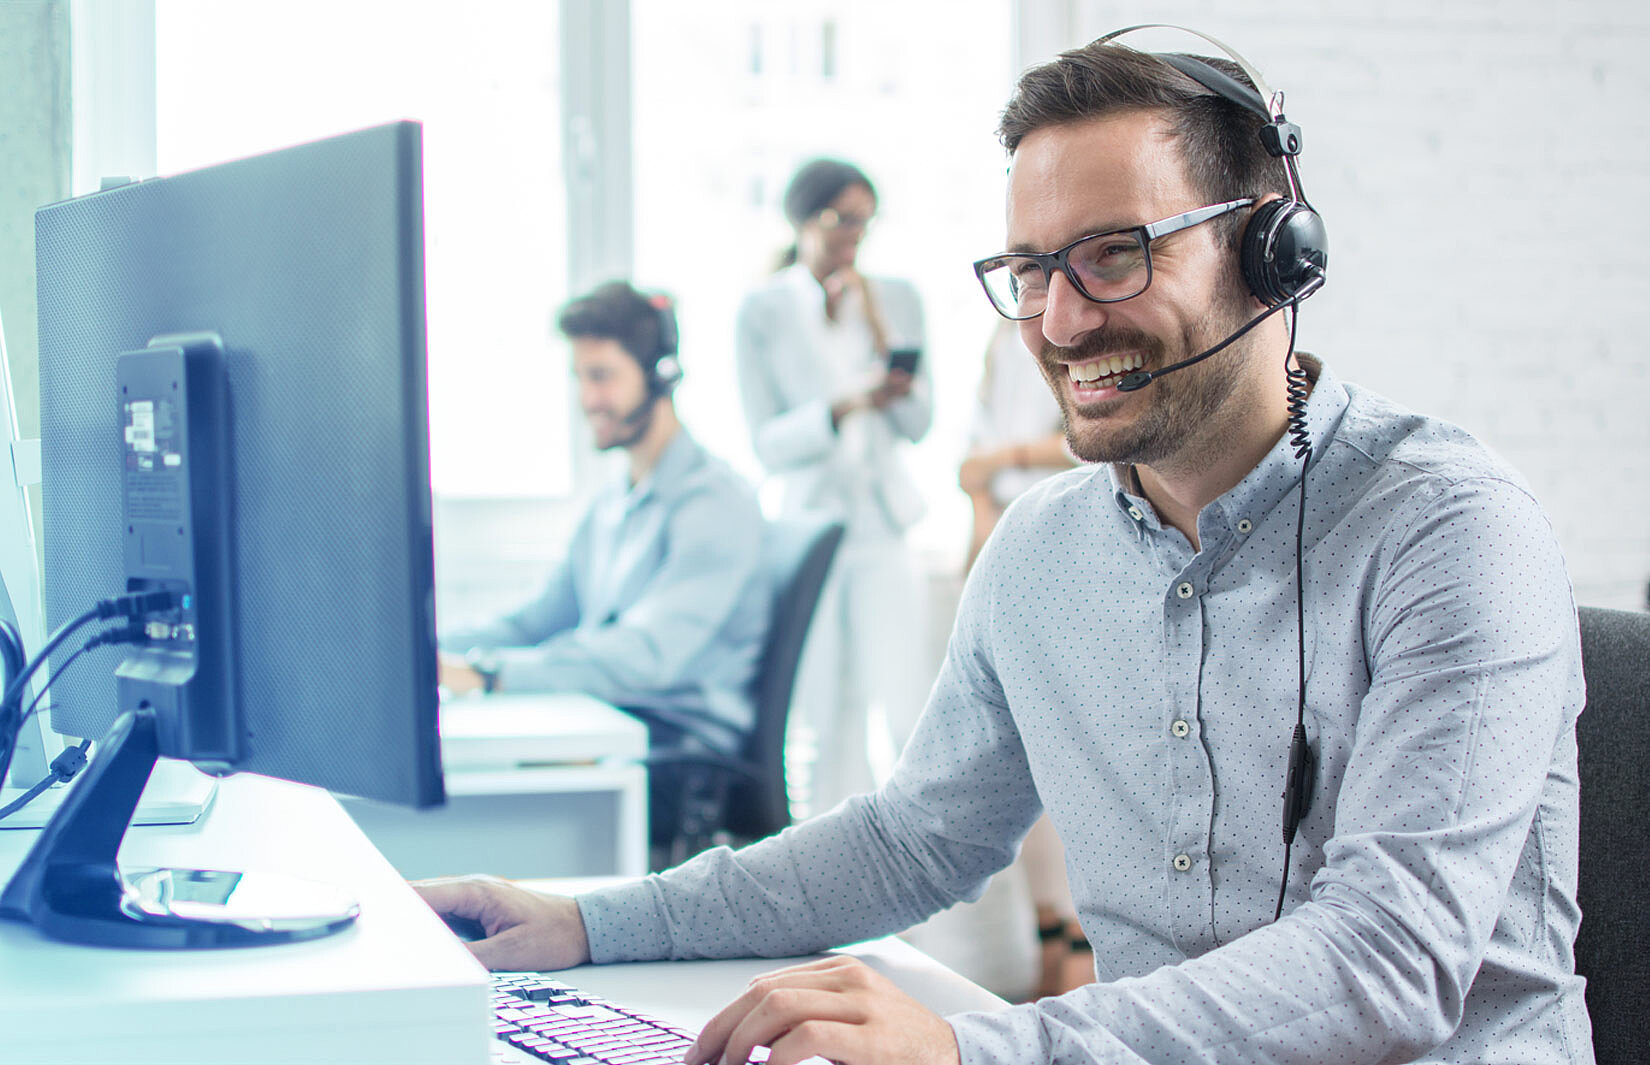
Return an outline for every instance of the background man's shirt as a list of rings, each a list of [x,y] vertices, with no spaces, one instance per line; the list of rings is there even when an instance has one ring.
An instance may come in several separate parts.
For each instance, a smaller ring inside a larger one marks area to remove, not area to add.
[[[648,477],[633,487],[622,477],[594,500],[576,528],[567,552],[537,599],[491,625],[452,634],[441,642],[447,649],[499,648],[499,687],[511,691],[555,690],[584,692],[615,705],[656,707],[701,715],[726,735],[730,751],[753,723],[751,688],[770,614],[771,592],[759,570],[765,524],[750,485],[680,430]]]

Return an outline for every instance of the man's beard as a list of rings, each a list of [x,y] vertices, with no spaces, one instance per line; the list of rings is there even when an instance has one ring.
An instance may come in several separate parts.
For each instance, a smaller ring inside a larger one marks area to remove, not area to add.
[[[613,437],[605,441],[596,441],[597,449],[601,451],[630,448],[643,439],[652,427],[656,410],[656,397],[651,394],[629,412],[618,417],[618,429]]]
[[[1131,424],[1119,425],[1079,417],[1086,408],[1075,406],[1068,387],[1067,363],[1081,362],[1116,353],[1135,352],[1144,356],[1144,370],[1157,370],[1210,349],[1246,322],[1243,305],[1233,301],[1183,332],[1173,352],[1162,339],[1135,328],[1108,324],[1088,334],[1074,349],[1044,345],[1038,361],[1061,406],[1068,446],[1075,456],[1085,462],[1130,463],[1154,466],[1178,455],[1207,426],[1241,385],[1241,364],[1248,346],[1240,342],[1197,364],[1153,380],[1146,388],[1157,392]],[[1127,400],[1116,398],[1099,402],[1086,409],[1096,415]]]

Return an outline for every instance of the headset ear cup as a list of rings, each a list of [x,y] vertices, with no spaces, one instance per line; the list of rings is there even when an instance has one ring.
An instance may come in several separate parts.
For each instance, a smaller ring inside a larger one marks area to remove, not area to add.
[[[1320,215],[1299,201],[1278,198],[1259,207],[1245,229],[1240,254],[1242,274],[1251,292],[1267,306],[1275,306],[1296,297],[1311,279],[1322,277],[1327,268],[1327,234]]]
[[[681,380],[682,372],[678,356],[679,348],[679,331],[673,302],[664,293],[657,293],[648,298],[655,312],[658,336],[655,360],[647,375],[649,392],[655,399],[670,396]]]
[[[670,396],[681,381],[682,371],[677,357],[673,355],[665,355],[659,359],[649,374],[649,390],[655,398]]]

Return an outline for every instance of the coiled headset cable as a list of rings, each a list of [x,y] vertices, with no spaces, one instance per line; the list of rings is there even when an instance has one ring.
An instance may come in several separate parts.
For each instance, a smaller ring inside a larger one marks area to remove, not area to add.
[[[1300,300],[1324,283],[1321,270],[1293,301],[1290,317],[1289,343],[1284,364],[1287,398],[1287,435],[1294,454],[1301,462],[1299,485],[1295,562],[1298,666],[1297,715],[1289,749],[1282,824],[1285,852],[1274,921],[1281,917],[1287,889],[1294,839],[1310,804],[1315,759],[1307,738],[1305,727],[1306,662],[1304,624],[1304,527],[1306,511],[1306,476],[1313,452],[1306,420],[1306,406],[1312,387],[1312,380],[1296,359],[1296,338]]]

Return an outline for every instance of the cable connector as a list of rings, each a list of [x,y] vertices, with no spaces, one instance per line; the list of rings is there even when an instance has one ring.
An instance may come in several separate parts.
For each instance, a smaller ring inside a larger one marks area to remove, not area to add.
[[[149,614],[175,609],[180,605],[178,594],[170,590],[156,590],[112,597],[98,601],[95,613],[100,620],[118,617],[134,618]]]
[[[50,764],[50,773],[60,782],[68,782],[84,768],[88,761],[85,744],[64,749]]]
[[[148,627],[142,622],[134,619],[124,626],[112,628],[99,633],[87,640],[81,650],[89,650],[115,644],[134,644],[146,642],[149,637]]]

